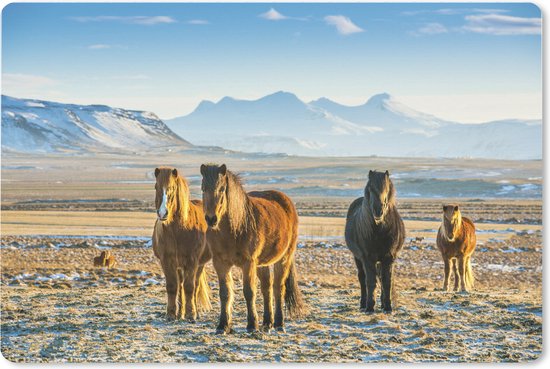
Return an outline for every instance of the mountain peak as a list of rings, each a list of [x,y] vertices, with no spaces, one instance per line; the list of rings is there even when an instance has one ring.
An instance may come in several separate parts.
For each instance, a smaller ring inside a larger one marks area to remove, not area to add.
[[[392,99],[392,96],[386,92],[374,95],[367,101],[365,105],[378,106]]]
[[[264,96],[257,101],[301,101],[296,95],[290,92],[280,90],[274,93]]]

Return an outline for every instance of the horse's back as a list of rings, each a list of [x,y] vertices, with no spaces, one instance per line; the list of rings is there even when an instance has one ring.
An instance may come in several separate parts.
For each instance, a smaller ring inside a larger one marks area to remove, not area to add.
[[[470,219],[466,217],[462,217],[463,226],[465,241],[465,249],[464,251],[466,255],[470,255],[474,252],[476,245],[476,234],[475,227],[474,223]]]
[[[293,203],[291,199],[285,194],[279,191],[275,190],[269,190],[265,191],[253,191],[248,193],[248,196],[252,199],[258,199],[261,201],[256,201],[256,203],[263,203],[264,206],[269,206],[268,203],[276,204],[284,210],[286,214],[293,218],[297,218],[297,212]]]

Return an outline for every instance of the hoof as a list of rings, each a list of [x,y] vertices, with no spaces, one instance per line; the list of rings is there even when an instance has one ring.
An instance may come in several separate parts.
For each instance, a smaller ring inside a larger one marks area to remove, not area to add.
[[[272,329],[272,325],[263,325],[261,331],[262,329],[262,332],[266,333],[270,333]]]
[[[276,327],[276,331],[280,333],[286,333],[286,329],[282,326],[280,327]]]
[[[259,331],[258,327],[251,326],[253,327],[247,327],[246,329],[248,333],[252,333],[257,332]]]
[[[188,323],[194,324],[198,322],[197,321],[195,318],[187,318],[184,320]]]
[[[384,313],[389,315],[393,314],[393,310],[391,309],[384,309],[383,311]]]
[[[229,327],[218,327],[216,330],[215,334],[218,335],[224,335],[234,333],[233,329]]]

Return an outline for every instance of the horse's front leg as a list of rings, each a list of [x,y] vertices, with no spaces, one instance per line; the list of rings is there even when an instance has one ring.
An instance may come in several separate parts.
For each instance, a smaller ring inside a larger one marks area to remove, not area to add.
[[[273,321],[274,317],[273,312],[273,274],[269,266],[267,266],[258,268],[258,273],[261,283],[261,289],[263,297],[264,307],[263,321],[263,325],[262,329],[267,332],[273,327]]]
[[[248,332],[258,331],[258,319],[256,309],[256,281],[257,267],[255,261],[248,261],[243,264],[242,270],[243,272],[243,290],[247,305],[248,320],[247,329]]]
[[[393,274],[393,259],[384,259],[381,264],[381,279],[382,289],[384,292],[382,295],[382,307],[385,313],[392,313],[392,300]]]
[[[444,254],[443,258],[444,260],[444,278],[443,291],[445,292],[449,290],[450,275],[452,259],[447,258]]]
[[[376,269],[376,262],[370,261],[372,260],[368,260],[364,263],[364,267],[366,278],[367,293],[366,304],[366,312],[374,312],[375,300],[375,292],[377,276]]]
[[[166,282],[167,300],[167,311],[166,316],[168,320],[174,320],[178,318],[177,310],[178,310],[177,302],[178,292],[178,280],[177,271],[175,267],[165,267],[164,270]]]
[[[357,267],[358,273],[358,278],[360,285],[361,294],[360,301],[360,310],[362,311],[366,309],[366,279],[365,272],[362,261],[356,258],[354,258]]]
[[[185,313],[184,318],[191,322],[195,322],[197,317],[196,300],[196,296],[195,292],[197,275],[197,263],[192,263],[185,268],[184,272],[183,291],[180,293],[185,293]]]
[[[231,321],[233,297],[233,281],[231,273],[231,269],[232,265],[221,260],[217,259],[213,259],[214,267],[218,276],[219,284],[219,289],[221,310],[220,314],[219,323],[216,330],[216,334],[225,334],[231,332]]]

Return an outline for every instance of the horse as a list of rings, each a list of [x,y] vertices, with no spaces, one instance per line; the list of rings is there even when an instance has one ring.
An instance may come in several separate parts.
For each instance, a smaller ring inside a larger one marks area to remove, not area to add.
[[[374,312],[377,275],[381,282],[381,306],[385,313],[392,313],[393,277],[393,266],[399,252],[402,249],[405,237],[405,231],[404,224],[396,207],[396,193],[388,172],[369,171],[368,179],[364,192],[364,196],[356,199],[351,204],[347,213],[345,229],[345,237],[347,246],[354,256],[361,290],[360,309],[370,313]]]
[[[99,267],[103,267],[112,268],[117,264],[116,260],[109,250],[105,251],[102,251],[99,257],[94,257],[94,266]]]
[[[247,332],[258,331],[258,319],[256,309],[256,277],[260,279],[264,305],[262,330],[269,332],[272,328],[284,332],[283,298],[290,317],[298,317],[305,313],[306,309],[298,286],[295,262],[295,251],[297,247],[298,227],[298,217],[297,212],[290,198],[278,191],[255,191],[246,193],[239,177],[227,169],[226,165],[201,164],[203,202],[205,218],[208,225],[207,238],[212,254],[213,262],[219,281],[221,311],[216,334],[232,333],[233,282],[231,272],[233,266],[241,267],[243,276],[243,290],[247,306]],[[273,314],[273,296],[275,301],[275,314]],[[269,267],[273,264],[273,272]]]
[[[471,220],[462,216],[458,205],[450,204],[452,205],[443,205],[443,219],[438,231],[436,243],[444,262],[444,280],[443,291],[449,291],[449,286],[451,267],[453,268],[454,280],[454,290],[466,292],[474,287],[474,278],[470,259],[476,247],[476,239],[475,226]]]
[[[156,183],[155,187],[156,193],[155,202],[157,215],[152,238],[154,255],[159,259],[166,279],[167,305],[167,320],[184,319],[190,322],[195,322],[198,316],[197,307],[204,311],[211,309],[205,264],[212,258],[206,243],[206,226],[201,200],[190,201],[189,188],[185,179],[179,175],[177,169],[166,167],[155,168]]]

